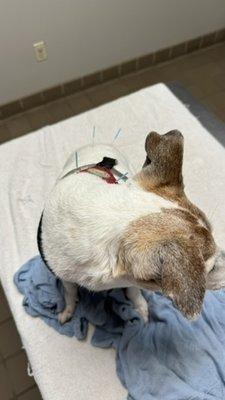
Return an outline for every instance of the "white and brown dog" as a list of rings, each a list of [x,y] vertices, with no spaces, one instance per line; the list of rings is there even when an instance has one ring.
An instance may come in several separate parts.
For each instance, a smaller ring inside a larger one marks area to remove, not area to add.
[[[39,231],[39,247],[43,258],[57,276],[62,280],[64,285],[66,306],[63,312],[59,314],[59,321],[63,323],[70,319],[74,312],[77,299],[77,284],[94,291],[124,287],[127,295],[144,319],[148,320],[148,306],[139,289],[159,290],[172,299],[180,311],[188,318],[194,318],[200,313],[206,289],[216,289],[225,286],[225,264],[217,257],[218,251],[213,238],[210,225],[204,213],[189,201],[185,195],[182,174],[183,150],[183,135],[176,130],[163,135],[152,132],[147,137],[145,146],[147,155],[145,164],[141,172],[131,177],[125,182],[121,179],[118,184],[108,184],[107,179],[112,183],[114,178],[109,170],[95,165],[106,156],[117,160],[116,171],[120,175],[127,171],[132,175],[125,159],[118,150],[111,146],[103,145],[87,146],[77,151],[71,156],[45,205]],[[79,158],[79,164],[86,167],[77,170],[77,154]]]

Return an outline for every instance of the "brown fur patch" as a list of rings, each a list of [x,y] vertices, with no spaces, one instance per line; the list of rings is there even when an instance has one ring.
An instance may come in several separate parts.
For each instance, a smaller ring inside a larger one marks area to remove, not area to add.
[[[164,135],[160,135],[155,132],[152,132],[147,136],[145,146],[147,156],[151,161],[151,163],[145,171],[148,177],[151,182],[151,186],[155,187],[168,186],[180,187],[183,183],[182,174],[183,150],[183,137],[180,132],[175,130],[168,133]]]
[[[192,203],[188,199],[185,194],[182,174],[183,152],[183,137],[181,133],[175,130],[176,131],[171,131],[164,135],[160,135],[155,132],[151,132],[146,139],[145,147],[148,159],[151,159],[151,163],[145,163],[143,169],[135,178],[138,183],[144,190],[152,192],[166,199],[178,203],[179,207],[186,209],[191,213],[199,218],[205,224],[206,228],[210,230],[211,228],[210,224],[204,213]]]
[[[160,213],[156,213],[141,218],[131,223],[121,241],[118,262],[120,266],[120,271],[129,276],[133,277],[136,283],[144,288],[152,290],[161,289],[163,292],[174,300],[178,307],[186,316],[191,318],[200,312],[205,291],[205,271],[203,257],[201,250],[205,244],[204,232],[200,230],[196,233],[195,228],[196,218],[187,212],[187,216],[181,210],[165,210]]]
[[[130,224],[121,242],[118,257],[118,263],[120,267],[120,273],[129,276],[143,287],[152,290],[153,283],[174,300],[180,310],[188,317],[193,317],[200,312],[206,287],[206,278],[205,263],[215,252],[215,243],[212,236],[211,227],[204,213],[188,200],[185,194],[182,173],[183,151],[183,137],[179,131],[173,131],[161,136],[154,132],[150,133],[146,139],[145,147],[147,155],[143,170],[135,178],[139,185],[145,190],[156,194],[166,199],[177,203],[180,208],[174,209],[162,209],[161,213],[156,213],[141,218]]]

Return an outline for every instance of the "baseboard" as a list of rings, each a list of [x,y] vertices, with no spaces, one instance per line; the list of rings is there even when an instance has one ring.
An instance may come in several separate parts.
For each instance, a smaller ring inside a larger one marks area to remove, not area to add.
[[[225,28],[220,30],[219,30],[176,45],[171,47],[165,48],[153,53],[144,55],[140,57],[98,72],[67,82],[23,98],[17,100],[4,105],[0,106],[0,119],[4,119],[16,114],[35,107],[40,106],[49,102],[94,86],[146,68],[186,55],[199,50],[219,43],[225,41]]]

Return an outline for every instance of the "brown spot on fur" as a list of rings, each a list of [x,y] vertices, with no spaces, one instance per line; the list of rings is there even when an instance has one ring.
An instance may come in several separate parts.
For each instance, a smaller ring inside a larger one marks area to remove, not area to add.
[[[121,241],[120,245],[118,262],[120,266],[120,271],[129,276],[134,277],[135,281],[145,288],[152,290],[154,283],[167,295],[173,299],[179,308],[186,316],[191,318],[200,312],[205,291],[205,271],[203,257],[201,250],[205,241],[204,234],[200,229],[196,234],[195,229],[195,217],[190,215],[185,216],[182,211],[180,214],[178,210],[162,210],[162,213],[155,213],[141,218],[135,221],[130,224]]]
[[[189,240],[192,241],[198,236],[198,245],[201,249],[204,261],[206,261],[213,256],[216,250],[216,246],[211,232],[211,228],[207,223],[207,218],[205,223],[206,227],[200,225],[199,222],[200,215],[205,214],[199,214],[200,210],[193,205],[194,209],[190,208],[184,209],[163,209],[164,212],[171,215],[171,214],[176,215],[188,223],[192,230],[190,233]]]

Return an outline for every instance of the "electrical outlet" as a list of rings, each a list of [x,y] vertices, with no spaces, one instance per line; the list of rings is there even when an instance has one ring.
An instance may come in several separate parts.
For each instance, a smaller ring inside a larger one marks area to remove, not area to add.
[[[36,59],[38,62],[45,61],[47,58],[47,51],[46,46],[44,41],[39,41],[41,42],[34,43],[33,45],[35,52]]]

